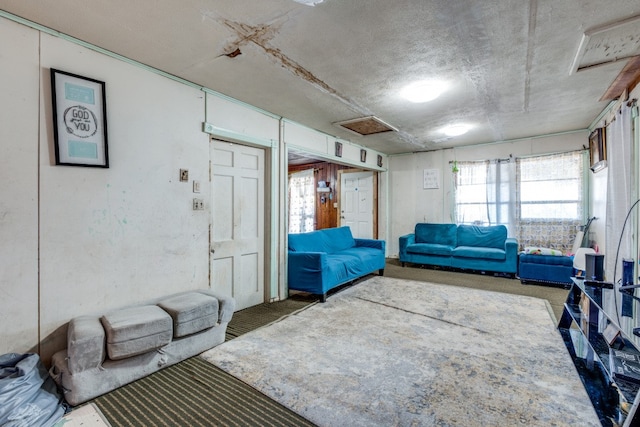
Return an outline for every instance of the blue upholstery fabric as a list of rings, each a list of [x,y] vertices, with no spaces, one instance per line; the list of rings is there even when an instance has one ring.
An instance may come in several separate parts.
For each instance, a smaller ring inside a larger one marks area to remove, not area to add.
[[[454,247],[457,245],[457,226],[454,224],[443,224],[419,223],[415,227],[415,243],[436,243],[447,246]]]
[[[474,270],[506,273],[516,275],[518,266],[517,240],[508,237],[506,227],[502,225],[492,226],[476,226],[448,224],[418,223],[415,227],[415,232],[399,237],[400,248],[399,258],[402,263],[406,262]]]
[[[481,247],[501,249],[504,250],[504,244],[507,237],[507,230],[504,225],[490,226],[459,225],[457,229],[457,246],[462,246]]]
[[[323,295],[337,286],[378,270],[385,269],[385,242],[381,240],[365,239],[353,239],[350,227],[339,227],[298,234],[288,234],[289,249],[288,254],[288,285],[290,289],[303,291]]]
[[[539,264],[552,265],[573,266],[573,257],[567,256],[558,256],[542,255],[524,254],[520,254],[520,263],[526,263]]]
[[[311,252],[316,251],[330,253],[335,253],[355,246],[355,242],[349,227],[341,227],[337,228],[332,228],[297,234],[289,234],[288,244],[290,251],[301,252]]]
[[[522,282],[531,282],[550,283],[568,285],[572,283],[571,277],[574,275],[573,262],[573,258],[568,256],[559,256],[520,254],[519,261],[519,277]]]
[[[470,258],[482,258],[496,260],[504,260],[506,256],[504,249],[498,249],[478,247],[466,246],[459,246],[453,250],[453,255],[457,257]]]
[[[453,247],[447,245],[435,243],[418,243],[411,245],[407,248],[407,252],[421,254],[448,256],[452,254]]]

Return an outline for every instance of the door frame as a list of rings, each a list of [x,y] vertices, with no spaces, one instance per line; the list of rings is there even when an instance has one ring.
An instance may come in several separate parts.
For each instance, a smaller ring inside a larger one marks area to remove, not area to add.
[[[371,172],[373,176],[373,198],[372,202],[373,206],[373,216],[372,220],[373,228],[373,238],[378,240],[378,216],[379,208],[378,204],[379,200],[378,194],[379,190],[379,186],[378,182],[379,176],[379,172],[375,170],[358,168],[353,168],[349,169],[344,169],[338,170],[338,176],[336,184],[336,194],[338,210],[338,213],[342,212],[341,205],[341,191],[342,173],[350,173]],[[338,217],[338,226],[342,226],[341,215],[339,213]]]

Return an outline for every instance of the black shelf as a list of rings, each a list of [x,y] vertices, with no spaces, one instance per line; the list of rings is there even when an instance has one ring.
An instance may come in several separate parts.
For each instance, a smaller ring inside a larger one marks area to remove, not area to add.
[[[603,325],[614,324],[619,329],[615,320],[610,318],[602,308],[603,292],[617,292],[615,290],[594,286],[585,286],[581,279],[574,279],[566,301],[558,329],[573,360],[578,373],[589,396],[602,425],[607,427],[623,423],[625,416],[621,410],[621,402],[625,401],[632,404],[640,389],[640,384],[620,380],[615,378],[611,371],[609,360],[610,345],[602,334]],[[620,349],[630,352],[638,353],[637,347],[622,331],[611,344],[611,348]],[[640,423],[640,414],[632,414],[632,424]]]

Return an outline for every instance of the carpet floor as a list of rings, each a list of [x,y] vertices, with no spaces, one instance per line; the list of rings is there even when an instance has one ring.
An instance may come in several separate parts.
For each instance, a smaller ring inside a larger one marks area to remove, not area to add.
[[[113,427],[126,426],[178,426],[191,425],[214,426],[243,426],[247,425],[302,426],[313,424],[218,368],[197,358],[192,358],[93,400]],[[508,293],[527,295],[547,299],[550,303],[555,314],[559,319],[567,294],[566,290],[543,286],[523,285],[517,280],[487,275],[472,274],[409,266],[402,268],[397,260],[389,259],[385,271],[385,276],[491,290]],[[289,299],[269,304],[263,304],[236,312],[228,326],[227,333],[228,340],[268,324],[317,302],[317,298],[303,294],[292,294]],[[175,393],[173,381],[183,382],[185,390],[198,390],[199,398],[205,398],[209,401],[195,400],[189,397],[190,393]],[[263,405],[269,405],[270,421],[264,422]],[[206,419],[200,424],[189,424],[194,420],[199,419],[203,413]],[[167,410],[172,414],[169,418],[164,415]],[[246,396],[238,401],[238,394]]]
[[[220,369],[196,356],[148,376],[90,401],[96,404],[112,427],[188,426],[192,427],[226,426],[313,426],[314,424]],[[226,340],[233,339],[251,330],[267,325],[314,303],[315,299],[304,296],[300,296],[270,304],[263,304],[236,312],[227,329]]]
[[[558,287],[545,285],[523,284],[519,280],[506,277],[500,277],[489,274],[475,274],[421,266],[410,264],[403,267],[397,259],[387,259],[384,276],[403,279],[423,281],[492,291],[533,297],[545,299],[550,303],[556,319],[560,319],[565,301],[569,290]]]
[[[329,298],[326,304],[318,304],[264,328],[253,331],[203,353],[202,357],[317,424],[324,427],[357,426],[540,426],[600,426],[599,421],[553,321],[548,303],[544,299],[415,281],[374,276]]]

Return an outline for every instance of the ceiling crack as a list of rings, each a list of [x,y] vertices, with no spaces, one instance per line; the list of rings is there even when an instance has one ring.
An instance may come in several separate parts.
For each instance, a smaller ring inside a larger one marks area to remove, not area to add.
[[[313,85],[322,91],[334,97],[358,114],[365,115],[374,115],[369,110],[358,104],[354,101],[342,95],[338,91],[316,76],[310,71],[285,54],[279,49],[271,46],[269,42],[276,36],[282,23],[266,24],[254,26],[230,20],[223,17],[208,14],[207,16],[230,30],[236,35],[236,39],[227,45],[222,54],[233,58],[235,51],[241,51],[241,47],[250,43],[260,48],[284,68],[293,74]]]

